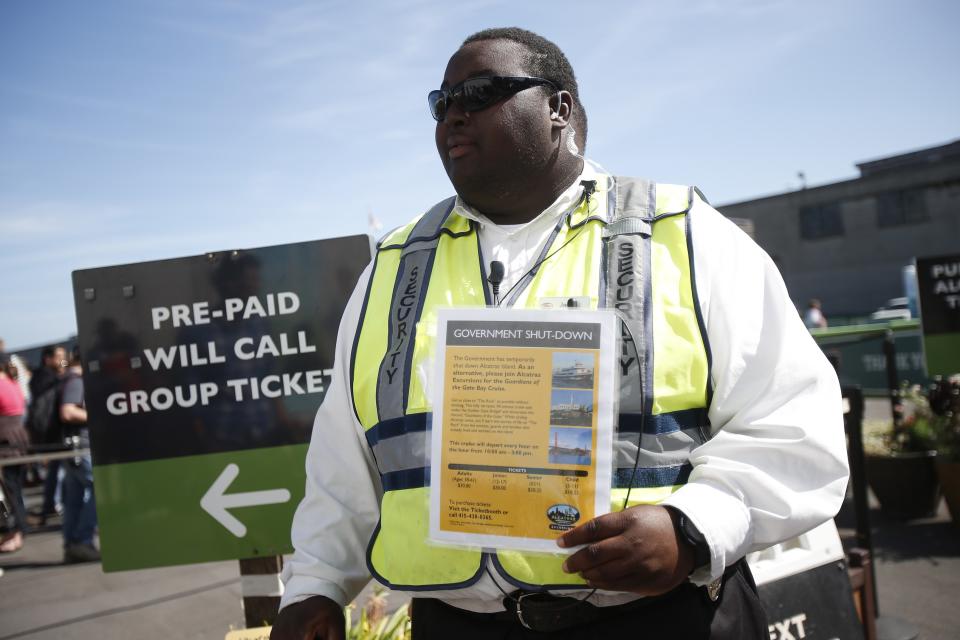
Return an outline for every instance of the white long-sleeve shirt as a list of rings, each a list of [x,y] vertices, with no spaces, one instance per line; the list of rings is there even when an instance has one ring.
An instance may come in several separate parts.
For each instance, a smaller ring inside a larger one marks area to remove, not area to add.
[[[695,283],[712,356],[711,377],[714,392],[709,409],[712,438],[691,452],[693,469],[688,482],[662,503],[682,510],[704,535],[711,549],[711,563],[690,576],[696,583],[708,583],[745,554],[791,538],[832,517],[840,507],[848,475],[838,378],[796,313],[781,277],[769,256],[736,226],[699,199],[690,211]],[[346,605],[370,580],[365,558],[367,545],[378,520],[382,492],[378,471],[352,407],[349,370],[351,350],[370,270],[369,265],[362,275],[341,319],[332,383],[315,421],[306,463],[306,493],[294,517],[291,536],[296,551],[283,570],[285,588],[281,607],[320,594]],[[586,162],[584,173],[541,215],[523,225],[499,226],[457,199],[457,213],[478,221],[480,244],[485,262],[497,259],[506,266],[501,291],[506,291],[532,266],[557,219],[581,194],[580,180],[594,178],[596,169]],[[417,593],[423,597],[438,597],[458,607],[483,612],[502,610],[503,593],[515,590],[490,567],[476,584],[464,589]],[[633,594],[598,591],[590,600],[599,605],[618,604],[638,597]],[[586,591],[563,594],[584,596]]]

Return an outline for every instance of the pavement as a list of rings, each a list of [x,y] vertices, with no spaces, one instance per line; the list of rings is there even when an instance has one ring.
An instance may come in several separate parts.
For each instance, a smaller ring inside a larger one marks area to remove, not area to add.
[[[952,640],[960,635],[960,535],[960,525],[951,521],[945,502],[941,501],[937,517],[904,522],[888,519],[876,508],[871,510],[871,518],[880,616],[899,618],[912,624],[920,633],[921,638],[933,640]]]
[[[0,557],[0,640],[139,639],[143,640],[220,639],[233,629],[244,628],[238,562],[234,561],[105,574],[98,563],[67,565],[62,563],[62,542],[57,518],[50,525],[28,533],[23,550]],[[959,636],[960,618],[960,528],[951,522],[943,501],[936,517],[905,522],[887,519],[875,506],[871,513],[881,616],[898,618],[914,626],[925,640],[951,640]],[[388,610],[402,605],[407,599],[401,594],[390,594]],[[27,490],[28,508],[39,503],[39,487]],[[870,402],[866,413],[883,416],[884,406]],[[363,604],[371,590],[370,586],[357,600]]]
[[[44,639],[125,639],[224,638],[229,630],[243,627],[238,561],[104,574],[99,563],[65,565],[62,561],[62,539],[59,526],[55,524],[30,533],[21,551],[0,557],[0,638],[7,640],[15,638]]]

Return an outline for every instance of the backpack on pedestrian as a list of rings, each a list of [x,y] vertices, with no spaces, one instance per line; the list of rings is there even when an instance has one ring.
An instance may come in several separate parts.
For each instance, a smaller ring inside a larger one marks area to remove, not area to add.
[[[49,444],[60,443],[63,437],[59,414],[61,382],[56,379],[33,395],[28,412],[26,427],[31,439],[34,444]]]

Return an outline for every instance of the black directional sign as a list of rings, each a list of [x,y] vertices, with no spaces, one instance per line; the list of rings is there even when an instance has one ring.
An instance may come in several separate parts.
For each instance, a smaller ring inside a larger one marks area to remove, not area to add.
[[[84,379],[105,570],[114,570],[280,554],[290,550],[289,525],[304,486],[304,458],[316,411],[329,385],[339,321],[348,298],[371,253],[367,236],[349,237],[78,271],[73,274],[80,344],[85,365]]]
[[[960,372],[960,254],[945,256],[918,258],[916,267],[921,317],[924,339],[924,353],[928,375],[950,375]]]

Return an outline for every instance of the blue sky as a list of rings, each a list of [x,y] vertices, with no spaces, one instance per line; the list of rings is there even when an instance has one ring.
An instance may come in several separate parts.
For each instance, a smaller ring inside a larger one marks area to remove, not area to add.
[[[592,369],[594,364],[594,354],[591,352],[571,352],[555,351],[552,355],[552,367],[557,368],[570,367],[578,364]]]
[[[551,408],[558,405],[563,404],[585,405],[592,408],[593,400],[593,390],[552,389],[551,394]]]
[[[525,2],[488,0],[367,2],[140,0],[86,2],[9,0],[0,4],[0,271],[3,275],[0,335],[11,350],[75,333],[69,272],[76,269],[367,232],[371,211],[388,228],[401,223],[452,192],[437,157],[424,95],[440,83],[445,63],[464,36],[484,27],[518,25],[540,32],[563,47],[577,72],[590,122],[588,154],[613,172],[699,186],[717,204],[797,188],[797,170],[813,185],[855,176],[853,163],[952,140],[958,136],[960,2],[690,0],[668,2]]]
[[[576,448],[591,449],[592,439],[592,430],[590,429],[563,427],[552,427],[550,435],[550,444],[553,445],[555,441],[560,448]]]

